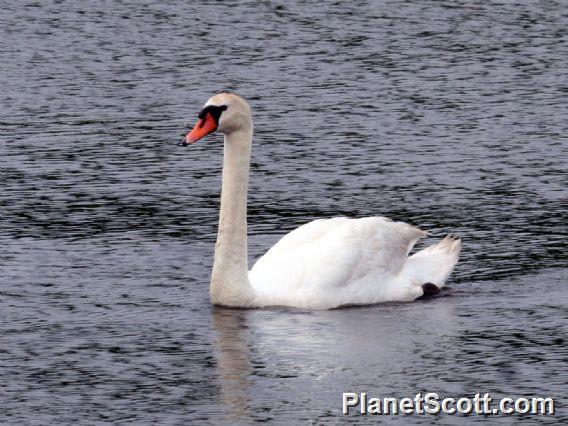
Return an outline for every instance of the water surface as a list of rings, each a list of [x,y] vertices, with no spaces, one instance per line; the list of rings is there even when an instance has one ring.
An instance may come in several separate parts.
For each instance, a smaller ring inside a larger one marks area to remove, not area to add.
[[[566,174],[568,15],[564,2],[399,1],[358,1],[330,3],[294,2],[25,2],[4,6],[1,112],[4,163],[2,285],[5,424],[94,424],[98,422],[149,424],[249,423],[268,420],[297,423],[338,423],[343,391],[403,397],[428,390],[455,397],[490,391],[493,396],[553,396],[561,410],[555,417],[524,417],[524,423],[555,423],[566,418],[567,364]],[[250,261],[260,256],[284,233],[314,218],[342,215],[353,217],[378,214],[417,225],[433,234],[418,249],[452,231],[463,237],[463,255],[442,296],[432,301],[317,312],[286,310],[229,310],[210,307],[208,285],[218,218],[222,137],[211,137],[185,149],[175,145],[208,97],[221,90],[234,90],[251,102],[255,123],[249,203]],[[395,422],[462,424],[463,418],[416,416],[382,419]],[[516,422],[519,418],[497,417],[495,422]],[[363,423],[378,419],[352,418]]]

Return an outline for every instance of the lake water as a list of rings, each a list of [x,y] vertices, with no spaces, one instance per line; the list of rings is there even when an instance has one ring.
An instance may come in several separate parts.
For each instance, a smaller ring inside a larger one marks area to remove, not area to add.
[[[523,2],[424,1],[273,2],[224,2],[143,1],[85,2],[58,1],[18,2],[3,6],[1,119],[3,144],[2,339],[4,424],[247,424],[258,421],[292,424],[340,423],[342,392],[363,392],[382,397],[412,397],[418,392],[435,392],[451,398],[489,392],[492,397],[549,396],[556,399],[557,416],[491,417],[491,422],[556,424],[568,420],[568,269],[566,263],[568,9],[563,1]],[[290,310],[233,310],[210,307],[208,288],[219,208],[222,138],[216,135],[185,149],[176,145],[207,99],[220,90],[236,91],[251,102],[255,123],[249,203],[250,261],[264,253],[281,235],[312,219],[340,215],[355,217],[378,214],[417,225],[433,233],[418,249],[452,231],[464,238],[462,256],[442,295],[434,300],[317,312]],[[488,420],[480,416],[409,416],[370,418],[351,415],[350,421],[458,424]]]

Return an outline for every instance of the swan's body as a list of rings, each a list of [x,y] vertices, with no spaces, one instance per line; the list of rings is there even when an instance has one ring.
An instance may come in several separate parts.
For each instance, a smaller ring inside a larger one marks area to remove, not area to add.
[[[249,105],[239,96],[223,93],[211,98],[204,107],[198,123],[185,139],[183,143],[191,143],[217,129],[225,134],[223,177],[219,229],[211,281],[211,299],[214,304],[239,307],[287,306],[311,309],[328,309],[346,305],[372,304],[389,301],[412,301],[424,294],[423,284],[429,283],[442,287],[457,262],[461,245],[459,240],[448,236],[440,242],[408,257],[409,252],[420,237],[427,233],[408,224],[379,217],[352,219],[342,217],[316,220],[302,226],[286,235],[258,260],[249,272],[247,266],[247,239],[246,206],[252,134],[252,120]]]

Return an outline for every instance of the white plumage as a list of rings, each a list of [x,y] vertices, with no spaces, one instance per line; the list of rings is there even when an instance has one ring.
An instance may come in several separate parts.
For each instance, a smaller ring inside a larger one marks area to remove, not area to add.
[[[331,309],[339,306],[369,304],[391,301],[412,301],[424,294],[423,284],[430,283],[441,289],[457,262],[461,246],[460,240],[449,236],[436,244],[408,257],[410,251],[418,239],[428,233],[413,226],[381,217],[354,219],[342,217],[316,220],[300,227],[286,235],[279,241],[247,271],[247,241],[246,206],[252,137],[252,119],[249,106],[243,99],[235,95],[223,93],[211,98],[206,104],[198,123],[185,139],[186,143],[192,143],[216,129],[225,134],[223,177],[219,230],[211,281],[211,299],[214,304],[243,307],[287,306],[311,309]]]
[[[409,257],[408,253],[420,237],[425,236],[426,232],[402,222],[394,222],[382,217],[371,217],[356,219],[338,218],[316,220],[300,227],[286,235],[255,263],[249,274],[250,282],[257,294],[258,300],[267,305],[278,305],[320,309],[327,309],[350,304],[370,304],[389,301],[411,301],[423,295],[422,284],[430,282],[441,288],[458,259],[460,241],[448,238]]]

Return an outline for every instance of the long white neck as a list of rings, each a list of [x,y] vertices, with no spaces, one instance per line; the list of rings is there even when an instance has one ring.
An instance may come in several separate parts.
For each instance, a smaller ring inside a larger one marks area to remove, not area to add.
[[[248,277],[247,246],[247,196],[252,138],[252,125],[230,133],[225,136],[224,147],[224,162],[222,176],[222,188],[219,227],[212,273],[210,291],[211,301],[215,304],[234,306],[249,306],[254,298],[254,291],[250,284]]]

